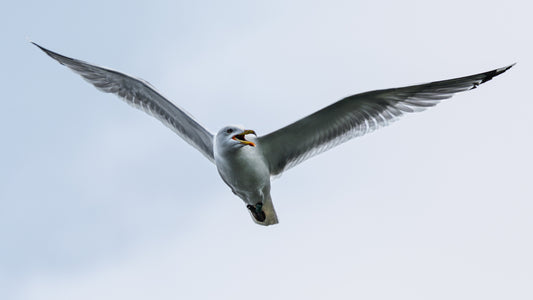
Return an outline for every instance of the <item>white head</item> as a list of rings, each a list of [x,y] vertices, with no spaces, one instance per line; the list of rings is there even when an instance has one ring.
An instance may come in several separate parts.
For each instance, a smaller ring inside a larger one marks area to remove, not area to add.
[[[241,126],[235,125],[229,125],[231,126],[226,126],[219,130],[215,138],[215,146],[217,150],[223,150],[223,152],[231,150],[236,150],[243,147],[255,147],[256,145],[254,142],[246,140],[245,136],[251,134],[256,135],[254,131],[245,129]]]

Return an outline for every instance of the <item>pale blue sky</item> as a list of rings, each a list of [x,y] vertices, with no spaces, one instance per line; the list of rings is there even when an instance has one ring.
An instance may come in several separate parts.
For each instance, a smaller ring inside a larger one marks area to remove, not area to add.
[[[533,275],[533,189],[531,185],[533,108],[529,89],[532,69],[531,6],[527,1],[323,1],[267,1],[111,2],[97,1],[78,3],[71,1],[23,1],[4,4],[1,14],[3,103],[0,124],[0,299],[15,299],[353,299],[531,299]],[[213,164],[156,120],[99,91],[28,43],[28,38],[65,55],[113,68],[147,80],[213,131],[227,124],[243,124],[263,135],[350,94],[472,74],[518,62],[514,68],[476,90],[462,94],[426,112],[410,116],[382,130],[343,145],[293,168],[273,183],[272,194],[281,224],[266,228],[254,225],[241,201],[221,182]]]

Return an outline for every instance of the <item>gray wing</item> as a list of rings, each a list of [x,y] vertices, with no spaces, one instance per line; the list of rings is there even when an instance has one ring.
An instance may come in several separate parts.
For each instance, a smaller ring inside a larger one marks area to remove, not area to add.
[[[142,110],[158,119],[165,125],[171,129],[186,141],[197,149],[212,162],[214,162],[213,145],[213,135],[201,125],[190,115],[186,112],[173,104],[159,93],[147,82],[116,71],[100,67],[78,60],[67,57],[46,49],[35,43],[32,43],[48,55],[63,65],[67,66],[101,91],[103,92],[116,94],[126,102],[135,107]]]
[[[506,67],[479,74],[453,79],[412,86],[372,91],[347,97],[327,107],[292,124],[259,138],[258,141],[269,164],[271,175],[277,175],[310,157],[325,151],[351,139],[368,133],[387,125],[406,113],[421,111],[436,104],[445,99],[452,97],[454,93],[470,90],[511,68],[514,64]]]

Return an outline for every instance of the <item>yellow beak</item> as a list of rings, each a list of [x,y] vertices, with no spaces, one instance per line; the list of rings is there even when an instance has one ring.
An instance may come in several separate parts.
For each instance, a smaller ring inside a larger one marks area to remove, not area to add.
[[[245,135],[249,134],[253,134],[256,135],[255,131],[251,130],[245,130],[240,134],[235,135],[231,138],[243,144],[248,145],[254,147],[256,146],[254,142],[248,141],[245,139]]]

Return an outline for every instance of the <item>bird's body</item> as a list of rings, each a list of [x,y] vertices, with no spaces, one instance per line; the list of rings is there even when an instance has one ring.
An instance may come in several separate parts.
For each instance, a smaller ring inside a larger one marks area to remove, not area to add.
[[[130,104],[154,116],[202,153],[207,158],[215,164],[222,179],[230,188],[232,192],[244,201],[254,221],[261,225],[271,225],[279,222],[273,205],[270,193],[272,176],[278,175],[308,158],[351,139],[365,134],[391,123],[406,113],[421,111],[451,97],[455,93],[473,89],[509,69],[513,65],[486,72],[458,78],[405,87],[372,91],[347,97],[327,107],[276,131],[263,136],[257,136],[253,130],[245,129],[241,126],[225,126],[214,136],[191,116],[162,96],[146,82],[116,71],[100,67],[78,60],[66,57],[34,44],[51,57],[74,71],[103,92],[114,93]]]
[[[257,143],[257,139],[250,136],[247,140],[253,143],[248,146],[241,146],[241,143],[234,143],[232,139],[227,137],[233,135],[234,132],[248,132],[240,126],[228,126],[220,130],[215,137],[214,150],[215,164],[220,175],[224,182],[231,188],[232,192],[243,200],[247,205],[249,209],[254,210],[261,205],[265,214],[265,219],[253,217],[254,221],[268,225],[277,223],[277,216],[272,205],[270,193],[270,170],[264,156],[261,152],[261,145]],[[265,211],[268,207],[272,207],[269,211]],[[255,134],[253,131],[247,131],[251,134]],[[256,211],[251,211],[252,215]]]

